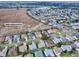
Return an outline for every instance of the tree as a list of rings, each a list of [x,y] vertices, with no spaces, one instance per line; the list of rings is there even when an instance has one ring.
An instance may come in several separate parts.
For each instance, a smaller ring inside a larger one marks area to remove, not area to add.
[[[41,38],[41,39],[46,40],[48,39],[47,35],[43,34]]]
[[[72,50],[68,52],[70,53],[71,54],[75,51]]]
[[[58,44],[57,42],[57,47],[61,47],[62,44],[59,42]]]
[[[71,49],[75,51],[77,49],[73,48]]]
[[[65,53],[67,53],[67,50],[64,50],[66,51],[62,51]]]
[[[60,42],[56,44],[58,45],[56,46],[61,47],[61,45],[65,45],[67,43],[64,42]]]
[[[33,42],[28,42],[28,45],[31,45],[32,43]]]

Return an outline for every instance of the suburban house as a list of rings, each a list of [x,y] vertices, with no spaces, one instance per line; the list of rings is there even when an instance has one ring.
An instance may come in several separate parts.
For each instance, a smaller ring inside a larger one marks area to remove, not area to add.
[[[35,53],[35,57],[44,57],[44,55],[42,51],[36,51]]]
[[[72,49],[71,45],[61,45],[62,52],[63,51],[71,51]]]
[[[72,41],[76,39],[74,38],[76,37],[67,35],[66,38],[68,41]]]
[[[74,43],[76,46],[77,47],[79,48],[79,42],[77,42]]]
[[[12,45],[12,40],[13,40],[12,36],[6,36],[5,41],[8,41],[10,45],[11,43]]]
[[[27,46],[23,44],[24,45],[19,46],[19,50],[20,52],[24,52],[27,51]]]
[[[43,30],[42,33],[43,34],[47,35],[48,36],[49,36],[48,32],[45,30]]]
[[[42,33],[39,31],[34,33],[36,34],[35,35],[37,38],[41,38],[42,37]]]
[[[44,41],[47,47],[53,46],[54,45],[53,41],[49,40],[46,40]]]
[[[29,45],[28,45],[30,50],[38,49],[37,48],[36,43],[34,41]]]
[[[53,50],[56,56],[59,57],[62,51],[62,49],[57,47],[53,47],[55,48]]]
[[[51,49],[45,49],[44,52],[46,57],[54,57],[55,56],[53,50]]]
[[[27,35],[28,39],[33,40],[37,39],[36,38],[34,33],[30,32],[28,32]]]
[[[4,42],[5,41],[5,37],[0,37],[0,42]]]
[[[17,47],[14,46],[10,48],[8,54],[8,56],[17,56],[18,55],[17,52]]]
[[[48,34],[54,33],[53,32],[53,30],[51,29],[49,29],[47,30]]]
[[[20,34],[16,34],[14,35],[13,36],[13,41],[19,43],[21,38],[20,39]]]
[[[26,42],[27,40],[27,35],[25,34],[21,34],[21,39],[25,39]]]
[[[77,33],[76,36],[79,40],[79,33]]]
[[[62,42],[60,38],[53,37],[55,38],[52,40],[52,41],[56,44],[60,42]]]
[[[0,46],[0,57],[6,57],[7,53],[8,47],[6,47]]]
[[[45,44],[43,40],[40,40],[38,44],[38,48],[46,47],[45,46]]]

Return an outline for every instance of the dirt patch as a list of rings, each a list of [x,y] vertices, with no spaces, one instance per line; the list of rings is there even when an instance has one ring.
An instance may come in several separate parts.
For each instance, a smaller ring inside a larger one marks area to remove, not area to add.
[[[48,26],[44,24],[39,22],[40,22],[27,15],[27,9],[19,9],[18,11],[17,9],[0,9],[0,36],[11,35],[11,34],[16,34],[16,33],[25,32],[25,31],[32,31],[32,29],[35,31],[36,30],[37,31],[37,30],[42,30],[42,29],[51,28]],[[4,26],[4,23],[23,23],[25,25],[21,27],[6,27]],[[41,24],[40,26],[37,25]],[[34,27],[35,27],[35,28]],[[33,28],[34,28],[34,29]]]

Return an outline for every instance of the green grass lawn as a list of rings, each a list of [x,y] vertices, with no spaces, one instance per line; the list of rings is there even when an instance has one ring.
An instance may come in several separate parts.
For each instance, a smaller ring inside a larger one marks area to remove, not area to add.
[[[73,55],[74,54],[79,54],[79,52],[78,51],[74,51]]]
[[[7,41],[5,42],[0,42],[0,45],[6,45],[10,43]]]
[[[79,52],[74,49],[71,50],[71,51],[64,53],[66,52],[62,52],[61,55],[61,57],[69,57],[73,54],[76,54],[74,55],[79,54]]]
[[[63,53],[62,52],[61,57],[70,57],[71,55],[71,54],[67,52],[68,53]]]
[[[27,40],[25,38],[21,38],[20,41],[22,42]]]
[[[0,52],[2,52],[3,48],[0,48]]]
[[[60,42],[56,44],[57,47],[61,47],[61,45],[66,45],[66,42]]]

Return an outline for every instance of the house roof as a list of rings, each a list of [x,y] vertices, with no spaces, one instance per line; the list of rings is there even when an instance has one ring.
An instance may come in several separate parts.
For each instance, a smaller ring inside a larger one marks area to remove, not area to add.
[[[60,38],[54,38],[53,42],[56,44],[57,43],[61,42]]]
[[[45,44],[43,40],[40,40],[38,44],[38,46],[39,48],[44,47],[45,47]]]
[[[8,55],[13,56],[17,56],[17,49],[14,45],[13,47],[9,49]]]
[[[20,42],[20,34],[17,34],[13,35],[13,40],[16,41],[18,42],[16,43]]]
[[[21,34],[21,38],[26,40],[27,42],[28,38],[27,40],[27,35],[25,34]]]
[[[42,34],[48,35],[48,32],[44,30],[43,32],[42,30]]]
[[[3,47],[3,49],[1,53],[0,51],[0,56],[5,57],[7,52],[8,47]]]
[[[35,53],[35,57],[44,57],[44,55],[42,51],[36,51]]]
[[[75,42],[74,44],[78,47],[79,47],[79,42]]]
[[[0,42],[4,42],[5,41],[5,37],[0,37]]]
[[[47,31],[49,34],[54,32],[53,31],[52,29],[48,29]]]
[[[68,36],[65,38],[69,41],[71,41],[75,40],[73,36]]]
[[[77,36],[75,37],[79,38],[79,33],[75,35]]]
[[[27,38],[27,35],[25,34],[21,34],[21,38]]]
[[[52,49],[46,49],[44,50],[45,56],[50,57],[48,56],[54,57],[55,56]]]
[[[79,48],[77,48],[76,49],[79,53]]]
[[[20,34],[17,34],[13,35],[14,39],[16,38],[20,38]]]
[[[19,47],[19,51],[22,52],[28,51],[27,50],[27,46],[25,45],[23,45]]]
[[[61,54],[62,50],[61,48],[56,48],[58,47],[54,48],[53,50],[55,54],[55,55],[59,56]]]
[[[54,44],[53,41],[47,40],[46,39],[45,44],[48,46],[52,46]]]
[[[72,49],[71,45],[61,45],[61,49],[64,51],[67,51],[65,50],[70,51],[72,50]]]
[[[11,40],[12,38],[12,36],[6,36],[5,40]]]
[[[41,32],[35,32],[36,37],[39,38],[37,37],[42,37],[42,36]]]
[[[35,35],[31,32],[28,32],[27,35],[29,36],[33,36]]]
[[[29,45],[29,49],[32,50],[37,48],[35,41],[34,43],[33,41],[31,45]]]

